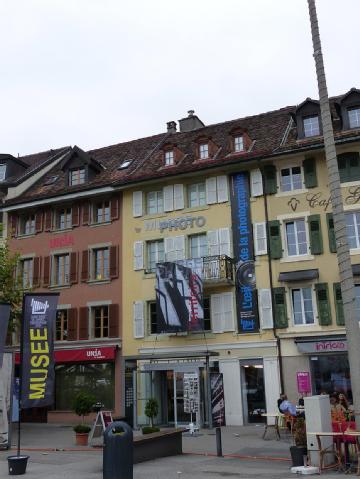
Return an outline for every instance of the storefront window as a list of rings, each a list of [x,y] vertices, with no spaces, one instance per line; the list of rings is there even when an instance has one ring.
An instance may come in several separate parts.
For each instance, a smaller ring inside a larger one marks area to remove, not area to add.
[[[98,363],[90,364],[84,363],[82,364],[71,364],[57,365],[55,369],[56,373],[56,404],[55,406],[57,410],[62,410],[67,411],[73,409],[73,402],[77,392],[84,391],[95,396],[96,401],[103,403],[105,408],[110,409],[114,408],[114,363]]]
[[[335,355],[326,355],[312,356],[311,361],[315,394],[319,394],[324,393],[331,394],[335,392],[340,393],[344,393],[350,402],[352,401],[349,366],[347,354],[337,354]]]

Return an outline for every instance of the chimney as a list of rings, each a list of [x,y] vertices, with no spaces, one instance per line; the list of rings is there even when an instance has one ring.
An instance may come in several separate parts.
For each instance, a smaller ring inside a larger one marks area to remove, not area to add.
[[[197,115],[194,114],[194,110],[189,110],[188,113],[188,117],[182,118],[184,119],[179,120],[180,130],[180,132],[186,132],[194,130],[205,127],[205,124],[199,119]]]
[[[177,130],[177,126],[175,121],[170,121],[168,122],[167,123],[167,132],[173,134],[174,132],[175,134]]]

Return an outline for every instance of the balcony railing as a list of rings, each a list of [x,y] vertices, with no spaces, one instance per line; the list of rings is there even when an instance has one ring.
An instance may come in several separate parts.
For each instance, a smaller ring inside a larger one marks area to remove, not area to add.
[[[233,282],[234,278],[234,267],[233,260],[229,257],[225,255],[217,255],[213,256],[209,256],[203,257],[203,281],[218,281],[222,280],[224,281]]]

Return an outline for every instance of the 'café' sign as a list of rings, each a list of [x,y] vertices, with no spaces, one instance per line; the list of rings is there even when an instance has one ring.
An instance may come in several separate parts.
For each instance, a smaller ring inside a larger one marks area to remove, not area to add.
[[[160,230],[161,234],[165,230],[171,231],[184,230],[188,228],[198,227],[200,228],[206,225],[206,218],[203,216],[183,216],[181,217],[173,218],[162,220],[145,220],[144,225],[145,231],[149,231]]]

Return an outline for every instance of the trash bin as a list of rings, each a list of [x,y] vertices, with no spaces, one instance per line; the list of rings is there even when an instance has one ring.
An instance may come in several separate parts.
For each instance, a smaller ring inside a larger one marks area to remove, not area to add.
[[[103,479],[133,479],[133,432],[130,426],[124,422],[120,421],[115,421],[107,427],[104,433],[103,464]]]
[[[22,475],[26,473],[27,461],[28,463],[29,456],[25,455],[12,455],[14,456],[9,456],[7,457],[8,463],[9,475]]]

